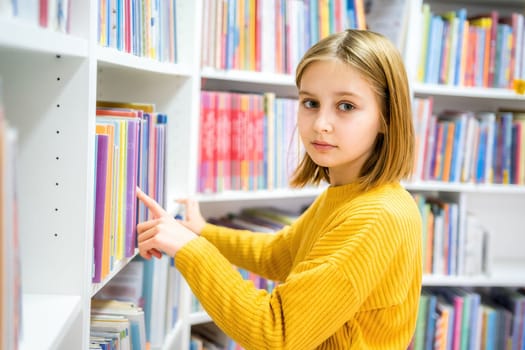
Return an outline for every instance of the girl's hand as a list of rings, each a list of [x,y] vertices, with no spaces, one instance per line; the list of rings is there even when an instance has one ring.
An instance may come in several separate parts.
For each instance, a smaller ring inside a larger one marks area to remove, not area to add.
[[[138,246],[140,255],[149,260],[152,256],[161,257],[160,251],[172,257],[188,242],[197,237],[194,233],[174,219],[154,200],[148,196],[137,187],[137,196],[139,200],[143,202],[153,215],[153,219],[137,225],[138,239]]]
[[[185,216],[184,220],[180,220],[181,223],[196,234],[199,235],[206,224],[206,222],[202,215],[200,211],[199,203],[192,199],[185,198],[177,200],[177,202],[185,206]]]

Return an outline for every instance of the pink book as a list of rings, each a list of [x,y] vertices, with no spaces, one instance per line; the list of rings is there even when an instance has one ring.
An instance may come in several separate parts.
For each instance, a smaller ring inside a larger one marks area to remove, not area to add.
[[[231,118],[231,94],[227,92],[218,92],[216,95],[215,114],[216,118],[216,149],[217,163],[216,167],[217,175],[217,191],[223,191],[231,189]]]

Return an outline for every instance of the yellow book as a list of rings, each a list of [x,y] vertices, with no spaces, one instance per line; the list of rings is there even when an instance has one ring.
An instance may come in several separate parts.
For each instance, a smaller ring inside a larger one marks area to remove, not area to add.
[[[239,69],[243,70],[246,69],[246,49],[249,45],[248,46],[247,30],[246,26],[249,24],[245,20],[245,0],[237,0],[237,21],[239,36],[239,45],[235,48],[234,53],[234,69]]]
[[[249,31],[248,40],[249,45],[248,52],[247,63],[248,61],[247,69],[254,71],[256,70],[256,45],[261,45],[262,42],[256,43],[262,39],[255,36],[257,31],[256,28],[257,24],[256,17],[256,7],[257,5],[255,0],[247,0],[247,4],[249,5],[249,16],[250,20],[248,30]],[[259,27],[261,24],[259,22]],[[265,19],[261,19],[261,21]]]
[[[105,101],[101,100],[96,103],[97,107],[117,108],[121,108],[137,110],[142,110],[142,111],[147,113],[151,113],[155,112],[155,104],[145,103],[124,102],[110,101]]]
[[[320,39],[327,37],[330,33],[330,28],[329,7],[329,1],[327,0],[320,0],[319,3],[319,12],[320,16],[319,27],[319,33]]]
[[[430,30],[430,26],[432,14],[430,10],[430,5],[425,3],[422,7],[422,33],[421,48],[418,68],[417,75],[417,81],[421,82],[425,81],[426,68],[428,56],[428,38]]]
[[[364,30],[368,29],[367,28],[366,21],[365,9],[364,0],[355,0],[354,2],[356,14],[356,21],[357,29]]]

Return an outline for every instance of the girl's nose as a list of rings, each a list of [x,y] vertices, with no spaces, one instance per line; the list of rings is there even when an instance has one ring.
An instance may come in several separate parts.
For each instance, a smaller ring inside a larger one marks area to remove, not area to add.
[[[318,115],[315,121],[314,130],[320,133],[326,133],[331,131],[332,127],[330,115],[329,111],[324,110],[320,110]]]

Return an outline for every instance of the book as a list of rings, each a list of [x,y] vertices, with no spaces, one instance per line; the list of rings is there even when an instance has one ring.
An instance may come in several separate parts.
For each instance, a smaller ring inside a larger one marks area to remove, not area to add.
[[[94,221],[94,254],[93,261],[94,265],[92,282],[97,283],[101,281],[104,276],[102,272],[103,260],[104,231],[106,214],[106,200],[108,165],[108,135],[100,134],[96,134],[96,144],[95,159],[96,157],[95,170],[96,175],[95,180],[95,198]]]
[[[119,315],[96,314],[92,314],[90,321],[90,336],[95,336],[102,337],[108,342],[118,345],[114,347],[123,350],[131,350],[130,327],[130,321],[125,316]]]
[[[116,110],[97,109],[97,120],[101,122],[106,121],[111,121],[112,118],[121,125],[119,141],[119,180],[118,189],[121,212],[120,226],[124,235],[119,235],[117,258],[126,257],[131,257],[134,253],[136,242],[137,205],[136,190],[138,183],[139,155],[140,142],[139,138],[140,128],[140,122],[139,115],[135,112]]]
[[[91,302],[91,315],[95,317],[99,315],[109,315],[124,316],[129,321],[130,325],[129,329],[130,331],[129,338],[130,336],[131,349],[146,349],[145,325],[144,312],[140,307],[133,303],[116,300],[103,300],[93,299]]]

